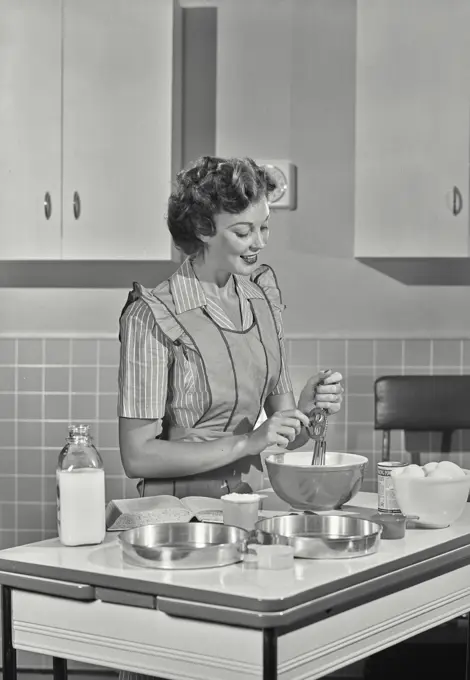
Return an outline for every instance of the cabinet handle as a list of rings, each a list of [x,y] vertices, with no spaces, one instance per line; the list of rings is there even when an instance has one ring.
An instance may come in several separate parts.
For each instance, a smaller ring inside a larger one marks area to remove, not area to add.
[[[458,187],[454,185],[453,190],[453,200],[452,211],[454,216],[457,216],[462,210],[463,204],[463,200],[462,195]]]
[[[51,196],[49,192],[46,192],[44,198],[44,210],[46,219],[49,220],[51,216],[52,212],[52,207]]]
[[[75,219],[78,220],[80,216],[81,212],[81,202],[80,197],[77,191],[75,191],[73,197],[73,211]]]

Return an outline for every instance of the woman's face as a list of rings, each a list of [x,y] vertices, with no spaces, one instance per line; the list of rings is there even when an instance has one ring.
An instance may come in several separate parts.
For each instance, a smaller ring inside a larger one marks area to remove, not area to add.
[[[269,215],[269,208],[266,199],[262,199],[241,213],[237,214],[221,213],[215,216],[216,234],[207,240],[207,248],[204,259],[205,264],[218,271],[224,271],[228,273],[249,276],[259,264],[258,255],[267,243],[269,235],[268,221]]]

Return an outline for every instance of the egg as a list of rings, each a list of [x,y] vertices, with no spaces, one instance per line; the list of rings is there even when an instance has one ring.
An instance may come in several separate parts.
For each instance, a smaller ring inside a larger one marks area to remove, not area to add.
[[[432,471],[427,475],[427,479],[436,479],[448,481],[453,481],[451,480],[456,478],[455,477],[453,478],[449,473],[444,470],[439,470],[441,469],[437,468],[436,469]]]
[[[466,475],[463,469],[456,464],[450,461],[440,461],[437,466],[435,472],[439,472],[440,476],[444,474],[452,479],[456,479],[465,477]]]
[[[401,476],[405,477],[405,476],[418,478],[419,477],[425,477],[425,473],[423,469],[419,466],[414,464],[410,464],[403,468],[403,472],[402,472]]]
[[[436,469],[438,465],[438,462],[429,462],[423,466],[423,469],[426,475],[428,475]]]

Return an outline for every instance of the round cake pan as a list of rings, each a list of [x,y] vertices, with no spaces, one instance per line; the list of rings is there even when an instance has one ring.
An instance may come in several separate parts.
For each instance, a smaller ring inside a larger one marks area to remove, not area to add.
[[[232,564],[241,561],[247,549],[248,532],[240,528],[213,523],[160,523],[162,524],[149,525],[121,532],[118,537],[123,555],[134,564],[146,567],[162,569],[197,569],[218,567]]]
[[[376,552],[380,544],[382,529],[381,525],[365,519],[338,514],[319,515],[309,514],[290,514],[257,521],[255,531],[259,533],[257,540],[261,543],[265,542],[264,535],[272,536],[276,543],[291,545],[294,549],[294,557],[312,559],[336,559],[353,558],[372,554]]]

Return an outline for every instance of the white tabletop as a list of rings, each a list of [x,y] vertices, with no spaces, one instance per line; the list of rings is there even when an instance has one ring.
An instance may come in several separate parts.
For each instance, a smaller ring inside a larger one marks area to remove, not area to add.
[[[272,600],[280,601],[325,584],[330,584],[352,575],[361,575],[367,580],[367,572],[377,566],[389,565],[392,572],[394,562],[405,557],[414,557],[411,562],[419,561],[419,553],[434,548],[445,554],[456,547],[444,545],[448,542],[467,536],[470,544],[470,504],[459,520],[446,529],[408,529],[405,538],[400,540],[383,540],[376,554],[352,559],[332,560],[311,560],[295,559],[293,568],[281,570],[254,569],[241,563],[225,567],[208,569],[166,571],[132,565],[123,561],[116,534],[108,534],[104,543],[98,546],[63,547],[57,538],[7,549],[0,552],[0,571],[22,573],[67,581],[71,581],[124,589],[123,579],[129,581],[129,590],[133,590],[130,582],[142,582],[146,584],[145,592],[168,594],[168,585],[173,590],[203,591],[265,601]],[[376,508],[377,494],[359,493],[348,508],[351,513],[360,512],[360,508]]]

